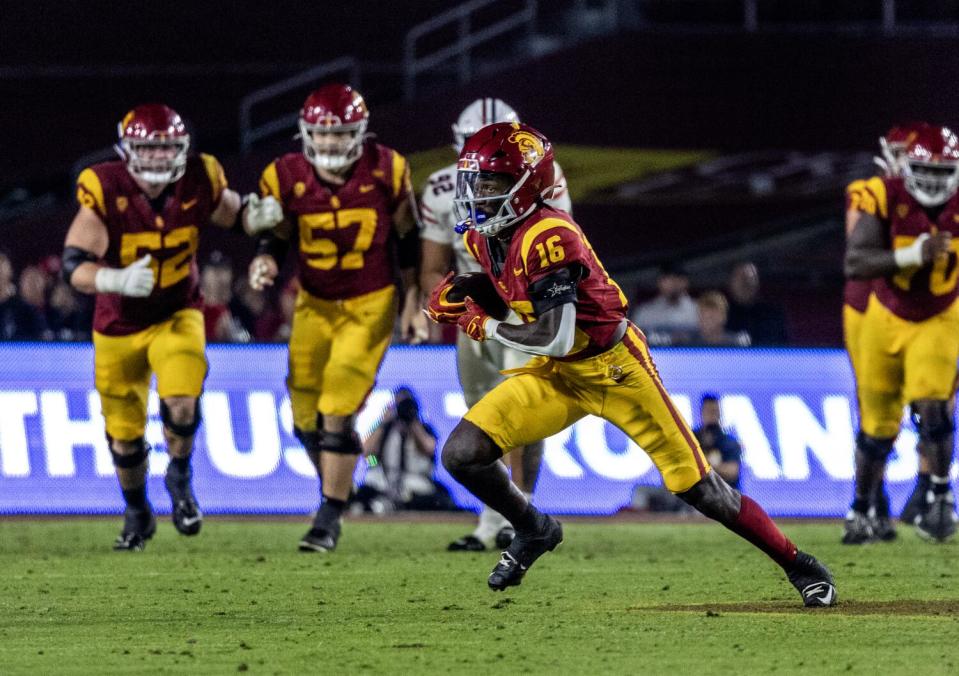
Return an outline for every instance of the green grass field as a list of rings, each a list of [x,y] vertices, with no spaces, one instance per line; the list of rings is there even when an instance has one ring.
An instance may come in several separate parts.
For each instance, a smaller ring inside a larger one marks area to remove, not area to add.
[[[265,673],[478,673],[687,674],[797,673],[942,674],[959,672],[959,593],[955,546],[928,546],[906,531],[897,543],[848,549],[838,544],[839,525],[785,523],[785,530],[795,541],[828,563],[836,576],[841,605],[831,609],[806,611],[778,568],[723,528],[705,523],[567,522],[565,545],[536,564],[521,587],[495,595],[484,581],[498,555],[446,553],[444,544],[464,531],[467,523],[346,522],[340,549],[333,555],[299,554],[295,547],[304,523],[239,521],[210,518],[198,539],[181,538],[166,520],[143,554],[114,553],[108,548],[120,524],[113,520],[4,521],[0,527],[0,674]]]

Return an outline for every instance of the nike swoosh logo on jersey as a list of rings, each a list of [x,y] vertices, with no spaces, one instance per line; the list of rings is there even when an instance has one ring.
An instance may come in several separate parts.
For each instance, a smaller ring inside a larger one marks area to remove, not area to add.
[[[374,189],[375,186],[372,184],[363,184],[365,185],[360,185],[359,189],[360,193],[365,193],[369,192]]]
[[[523,274],[523,268],[515,268],[514,270],[513,268],[513,273],[515,276],[519,276]]]
[[[197,202],[199,198],[195,198],[195,199],[181,203],[181,210],[186,211],[193,207]]]

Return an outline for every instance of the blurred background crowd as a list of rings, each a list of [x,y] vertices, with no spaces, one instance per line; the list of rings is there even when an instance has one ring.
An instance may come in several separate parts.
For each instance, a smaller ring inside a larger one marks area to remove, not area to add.
[[[726,347],[781,346],[790,344],[785,313],[777,303],[763,300],[758,269],[754,263],[742,260],[731,267],[724,288],[697,285],[680,264],[663,265],[656,271],[655,286],[639,286],[632,297],[631,319],[645,331],[651,344],[662,346],[722,346]],[[55,253],[17,269],[9,254],[0,249],[0,341],[90,341],[94,299],[74,291],[60,276],[60,258]],[[297,288],[294,279],[267,291],[254,291],[248,284],[246,271],[216,249],[207,258],[200,271],[207,341],[222,343],[280,343],[288,341]],[[436,330],[430,340],[435,343],[455,343],[455,332]]]

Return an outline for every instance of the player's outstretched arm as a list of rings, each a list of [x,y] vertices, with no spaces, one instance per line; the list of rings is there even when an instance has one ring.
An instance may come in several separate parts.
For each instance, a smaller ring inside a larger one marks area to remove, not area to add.
[[[123,268],[110,268],[100,262],[108,247],[109,239],[106,226],[95,211],[83,205],[71,224],[65,241],[62,272],[65,280],[82,293],[114,293],[137,297],[145,297],[151,294],[155,281],[155,273],[151,266],[151,257],[147,255]]]
[[[844,268],[847,278],[868,279],[893,275],[901,269],[920,267],[930,263],[939,256],[948,253],[951,242],[951,234],[947,232],[923,233],[909,245],[890,250],[886,243],[884,225],[878,217],[864,212],[856,212],[858,217],[849,229]]]

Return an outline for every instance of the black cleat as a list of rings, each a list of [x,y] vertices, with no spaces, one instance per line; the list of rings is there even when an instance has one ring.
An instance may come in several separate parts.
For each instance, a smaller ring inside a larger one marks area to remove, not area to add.
[[[956,523],[955,500],[951,491],[943,494],[935,495],[930,491],[927,497],[926,509],[916,522],[917,533],[925,539],[937,542],[944,542],[955,535],[957,528]]]
[[[480,539],[471,534],[462,537],[450,543],[447,547],[447,551],[456,551],[479,552],[486,551],[487,547]]]
[[[512,542],[516,534],[515,530],[512,526],[508,525],[500,529],[497,533],[495,539],[495,547],[502,550],[507,548]]]
[[[897,532],[891,520],[888,516],[878,516],[874,515],[870,517],[870,523],[874,535],[877,540],[888,542],[896,540],[898,536]]]
[[[191,485],[192,470],[188,470],[185,474],[177,472],[170,464],[165,477],[165,485],[170,495],[172,503],[172,521],[177,531],[183,535],[190,536],[198,534],[202,526],[203,515],[197,504]]]
[[[805,607],[824,607],[835,605],[837,601],[837,594],[833,578],[829,570],[812,555],[799,551],[791,569],[787,574],[788,579],[800,593]]]
[[[553,551],[563,540],[563,531],[560,523],[548,515],[543,515],[541,526],[533,535],[517,533],[507,549],[502,552],[501,559],[488,577],[488,586],[495,591],[501,591],[511,586],[519,585],[527,571],[538,558],[549,551]]]
[[[900,521],[914,526],[918,521],[927,507],[926,496],[926,491],[920,488],[918,482],[906,502],[900,515]]]
[[[332,552],[336,548],[341,528],[338,520],[332,527],[320,527],[315,524],[303,537],[299,543],[299,551],[304,552]]]
[[[122,532],[117,537],[113,545],[113,551],[143,551],[147,542],[156,532],[156,519],[150,507],[145,511],[134,510],[127,508],[124,514],[124,524]]]
[[[865,544],[875,541],[875,536],[871,520],[864,513],[854,510],[850,510],[847,514],[844,524],[844,532],[841,540],[842,544],[853,545]]]

